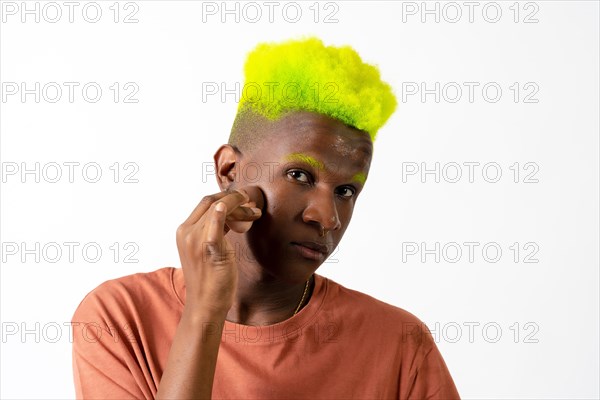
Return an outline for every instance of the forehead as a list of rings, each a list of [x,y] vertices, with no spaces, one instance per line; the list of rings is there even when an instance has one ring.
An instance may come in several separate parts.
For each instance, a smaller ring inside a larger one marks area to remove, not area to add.
[[[319,114],[308,112],[295,112],[285,116],[279,120],[271,123],[269,139],[265,140],[262,150],[275,156],[284,156],[291,153],[305,154],[314,158],[323,163],[341,163],[348,164],[360,169],[369,168],[373,149],[370,137],[367,133],[348,126],[337,120]]]

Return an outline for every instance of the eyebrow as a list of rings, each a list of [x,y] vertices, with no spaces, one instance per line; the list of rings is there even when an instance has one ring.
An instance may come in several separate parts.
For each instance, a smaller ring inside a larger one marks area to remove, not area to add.
[[[318,170],[322,171],[326,170],[324,163],[320,161],[309,155],[301,153],[290,153],[284,157],[284,160],[294,162],[292,161],[301,162],[307,164]],[[366,174],[363,172],[358,172],[352,177],[352,181],[359,183],[364,186],[366,179]]]
[[[314,157],[301,153],[292,153],[285,156],[284,159],[287,161],[295,161],[302,162],[309,165],[318,170],[324,171],[325,169],[324,163],[315,159]]]
[[[359,182],[363,187],[366,181],[366,176],[364,172],[359,172],[353,176],[352,179],[354,181]]]

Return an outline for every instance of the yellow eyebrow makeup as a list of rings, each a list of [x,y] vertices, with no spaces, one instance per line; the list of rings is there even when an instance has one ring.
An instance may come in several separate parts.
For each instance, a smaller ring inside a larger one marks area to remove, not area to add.
[[[288,161],[294,161],[303,162],[309,165],[318,170],[325,170],[325,167],[323,163],[308,155],[300,153],[292,153],[286,156],[285,155],[285,160]]]
[[[362,172],[360,172],[356,174],[352,177],[353,182],[354,181],[356,181],[364,185],[366,181],[366,175]]]

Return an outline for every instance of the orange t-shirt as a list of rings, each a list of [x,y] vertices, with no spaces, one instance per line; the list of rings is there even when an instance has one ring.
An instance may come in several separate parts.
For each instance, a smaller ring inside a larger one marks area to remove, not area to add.
[[[261,326],[242,325],[225,321],[218,357],[213,388],[213,398],[264,399],[458,399],[459,395],[443,359],[428,329],[418,318],[406,311],[340,285],[315,273],[315,287],[308,304],[296,315],[278,324]],[[73,317],[73,366],[77,398],[94,399],[154,399],[185,302],[185,285],[181,269],[163,268],[150,273],[140,273],[105,282],[88,294],[80,304]]]

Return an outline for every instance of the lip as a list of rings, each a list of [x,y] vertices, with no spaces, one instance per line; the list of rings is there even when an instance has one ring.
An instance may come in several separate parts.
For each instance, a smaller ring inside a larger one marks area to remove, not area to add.
[[[301,256],[308,259],[316,261],[324,261],[328,252],[327,246],[319,243],[313,242],[292,242],[291,244],[295,247]]]
[[[308,241],[304,241],[300,242],[292,242],[292,244],[296,244],[324,254],[328,254],[328,249],[327,245],[320,243]]]

